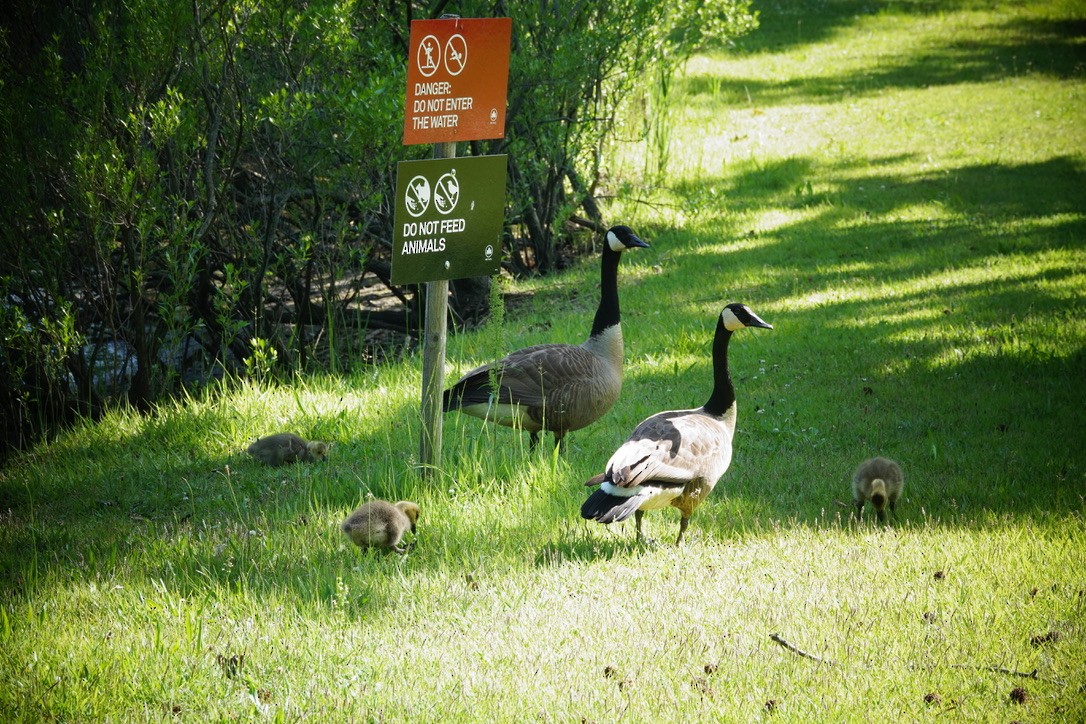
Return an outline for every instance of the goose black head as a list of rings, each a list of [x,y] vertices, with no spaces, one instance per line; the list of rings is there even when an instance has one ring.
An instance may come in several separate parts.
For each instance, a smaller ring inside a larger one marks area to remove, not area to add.
[[[607,245],[612,251],[621,252],[631,248],[648,248],[650,245],[638,237],[628,226],[622,225],[617,225],[612,227],[607,231],[606,236]]]
[[[740,303],[732,303],[725,306],[721,313],[721,318],[726,329],[733,331],[746,327],[756,327],[769,329],[773,329],[772,325],[763,320],[744,304]]]

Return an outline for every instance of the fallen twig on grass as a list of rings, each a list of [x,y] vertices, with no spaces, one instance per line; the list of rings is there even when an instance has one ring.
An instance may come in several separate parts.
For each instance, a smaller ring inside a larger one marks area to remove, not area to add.
[[[1024,672],[997,666],[989,666],[962,664],[953,664],[952,668],[988,671],[1023,678],[1031,679],[1048,683],[1064,686],[1065,682],[1055,679],[1051,679],[1040,676],[1035,668],[1032,672]]]
[[[824,659],[809,653],[797,647],[786,640],[778,634],[774,633],[769,636],[770,638],[785,648],[793,652],[802,657],[810,659],[820,664],[835,665],[834,661],[828,659]]]

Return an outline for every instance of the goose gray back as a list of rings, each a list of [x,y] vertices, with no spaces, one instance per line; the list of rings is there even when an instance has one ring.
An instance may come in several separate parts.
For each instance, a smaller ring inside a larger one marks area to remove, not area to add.
[[[773,328],[745,305],[734,302],[726,306],[718,317],[713,346],[714,386],[709,399],[699,408],[666,411],[650,416],[637,425],[627,440],[608,460],[604,472],[588,480],[586,486],[599,486],[582,505],[581,517],[607,524],[635,516],[638,540],[646,540],[642,530],[642,519],[645,512],[671,506],[679,509],[681,516],[677,545],[681,544],[692,512],[708,495],[730,466],[737,415],[736,396],[728,365],[728,348],[733,333],[745,327]]]
[[[601,258],[600,299],[587,340],[580,344],[541,344],[518,350],[501,359],[470,370],[443,394],[443,410],[447,412],[456,410],[494,424],[525,429],[530,432],[532,448],[537,444],[540,431],[553,432],[556,446],[560,447],[567,432],[583,428],[597,420],[613,406],[621,391],[623,349],[617,275],[621,254],[629,249],[649,247],[628,227],[619,225],[607,230]]]

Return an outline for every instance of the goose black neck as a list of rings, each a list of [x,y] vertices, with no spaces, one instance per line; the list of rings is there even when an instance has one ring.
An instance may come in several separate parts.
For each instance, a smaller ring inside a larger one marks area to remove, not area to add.
[[[712,352],[714,375],[714,386],[711,396],[704,406],[705,411],[716,416],[722,415],[732,406],[736,398],[733,384],[730,376],[728,364],[728,346],[733,333],[725,327],[723,319],[718,317]]]
[[[591,336],[597,336],[609,327],[619,324],[620,320],[620,312],[617,282],[617,274],[621,253],[611,249],[605,242],[601,265],[601,294],[599,306],[596,312],[591,331]]]

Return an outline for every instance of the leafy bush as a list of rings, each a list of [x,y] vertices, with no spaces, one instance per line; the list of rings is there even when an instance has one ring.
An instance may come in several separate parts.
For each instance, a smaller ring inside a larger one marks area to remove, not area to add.
[[[564,231],[566,224],[581,208],[597,229],[603,220],[595,199],[609,144],[619,129],[619,107],[652,91],[657,83],[668,80],[701,44],[752,30],[754,19],[747,0],[689,0],[672,3],[637,0],[603,3],[586,0],[569,3],[526,2],[509,3],[519,31],[515,34],[510,83],[508,141],[504,148],[510,155],[510,196],[514,222],[524,227],[523,244],[531,251],[528,259],[514,247],[512,257],[519,270],[549,271],[558,263],[554,239]],[[623,136],[644,139],[644,131],[629,128]],[[646,118],[648,128],[653,128],[652,118]],[[638,105],[646,115],[649,107]]]
[[[387,265],[395,161],[426,155],[427,148],[400,146],[408,18],[428,15],[419,5],[357,0],[179,3],[162,0],[74,4],[56,1],[11,7],[0,42],[5,71],[0,83],[0,147],[6,161],[0,172],[7,197],[0,209],[0,308],[5,344],[0,363],[0,402],[13,429],[44,429],[73,411],[90,415],[118,396],[143,409],[180,384],[205,381],[230,370],[300,369],[364,355],[364,330],[389,327],[411,332],[417,326],[418,290],[391,288]],[[670,5],[641,0],[602,3],[513,0],[495,3],[463,2],[458,9],[464,17],[506,15],[514,18],[507,138],[470,145],[470,152],[509,153],[509,266],[517,273],[545,272],[557,267],[557,244],[569,234],[568,221],[599,227],[603,218],[595,198],[608,139],[617,131],[617,108],[651,77],[666,78],[705,40],[745,32],[753,26],[748,0],[686,0]],[[376,274],[409,306],[407,315],[364,309],[358,302],[363,274]],[[489,297],[483,290],[455,311],[464,319],[478,313]]]

